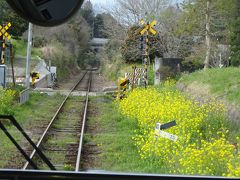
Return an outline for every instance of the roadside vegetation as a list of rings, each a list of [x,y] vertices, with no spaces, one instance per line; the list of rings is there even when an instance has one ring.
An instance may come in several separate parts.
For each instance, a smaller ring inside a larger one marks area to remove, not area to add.
[[[23,39],[11,39],[11,43],[13,44],[15,55],[15,57],[26,57],[27,53],[27,41]],[[33,46],[32,51],[32,55],[31,53],[32,59],[36,59],[38,57],[36,56],[41,56],[42,54],[41,49],[39,48],[34,48]]]
[[[138,89],[131,92],[127,98],[120,102],[120,109],[123,114],[129,117],[138,119],[138,128],[135,129],[134,143],[138,148],[140,157],[155,165],[160,171],[160,173],[173,174],[200,175],[229,176],[239,176],[240,164],[240,155],[236,154],[237,148],[233,144],[239,143],[240,133],[238,129],[229,129],[229,125],[224,112],[224,105],[217,101],[213,101],[203,104],[191,100],[184,96],[180,91],[167,88],[175,85],[167,82],[162,87],[158,88]],[[159,121],[162,124],[172,121],[176,119],[177,126],[164,130],[170,133],[178,136],[178,140],[174,142],[162,137],[155,138],[154,128]]]
[[[86,139],[86,144],[90,143],[94,143],[97,147],[98,151],[102,152],[93,160],[95,161],[90,163],[95,165],[88,168],[92,169],[109,171],[128,172],[142,172],[151,171],[152,167],[146,166],[145,161],[139,157],[137,149],[133,142],[132,138],[135,134],[134,131],[137,126],[137,121],[133,119],[128,118],[120,114],[112,98],[108,97],[97,97],[90,99],[90,105],[91,107],[91,102],[94,103],[94,107],[97,107],[96,114],[88,120],[88,127],[96,129],[93,133],[88,131],[85,135]],[[154,170],[152,168],[152,173]]]
[[[238,68],[233,67],[230,67],[226,68],[221,68],[211,69],[204,71],[200,70],[190,74],[183,75],[181,78],[178,83],[182,83],[186,86],[191,86],[191,85],[195,86],[196,90],[202,89],[203,87],[207,87],[203,93],[208,94],[212,96],[220,96],[228,100],[229,101],[237,104],[240,105],[240,94],[239,90],[240,86],[240,69]]]
[[[5,90],[1,88],[0,89],[0,114],[9,114],[13,113],[12,105],[13,105],[14,100],[14,96],[16,92],[12,90]]]
[[[105,103],[97,98],[93,98],[98,109],[99,114],[92,118],[88,121],[90,127],[95,127],[96,131],[93,136],[86,134],[88,141],[92,142],[97,145],[101,153],[95,160],[96,166],[91,167],[95,169],[101,169],[109,171],[128,172],[189,175],[232,176],[239,177],[240,167],[240,158],[238,153],[236,144],[240,144],[240,133],[237,127],[231,126],[225,114],[224,105],[217,101],[213,101],[203,104],[191,100],[176,89],[174,81],[169,81],[163,85],[146,89],[136,89],[128,94],[127,98],[119,102]],[[178,136],[178,140],[174,142],[166,138],[160,136],[156,137],[154,130],[156,123],[166,123],[176,119],[177,126],[171,128],[164,131]]]
[[[14,91],[10,90],[0,90],[0,114],[14,115],[16,119],[27,133],[31,132],[31,138],[36,142],[39,135],[42,133],[40,127],[49,122],[49,121],[53,116],[59,105],[64,97],[60,95],[50,96],[45,94],[33,93],[30,94],[30,100],[26,103],[22,105],[18,104],[14,98]],[[1,142],[0,155],[1,153],[0,164],[0,168],[17,168],[22,167],[25,160],[22,156],[16,149],[15,147],[1,130],[0,132]],[[11,125],[8,121],[4,121],[5,124],[10,133],[12,134],[19,144],[24,147],[27,144],[23,136],[19,133],[17,129]]]

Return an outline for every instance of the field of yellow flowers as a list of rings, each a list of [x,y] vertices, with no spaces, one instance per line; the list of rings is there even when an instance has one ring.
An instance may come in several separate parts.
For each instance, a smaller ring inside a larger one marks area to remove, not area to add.
[[[175,174],[194,175],[234,176],[240,177],[240,155],[237,150],[237,146],[232,144],[238,142],[240,137],[229,138],[231,132],[228,128],[225,117],[225,110],[223,104],[213,100],[210,101],[206,104],[201,104],[189,99],[176,89],[167,87],[173,86],[167,82],[164,87],[159,89],[152,87],[145,89],[136,89],[129,93],[128,97],[123,100],[119,103],[119,108],[122,114],[129,117],[137,119],[139,127],[136,127],[135,134],[133,140],[138,149],[139,154],[141,158],[163,169],[163,173]],[[171,121],[176,120],[177,125],[164,131],[178,136],[178,140],[175,142],[165,138],[160,137],[156,138],[154,132],[155,127],[157,122],[163,124]]]

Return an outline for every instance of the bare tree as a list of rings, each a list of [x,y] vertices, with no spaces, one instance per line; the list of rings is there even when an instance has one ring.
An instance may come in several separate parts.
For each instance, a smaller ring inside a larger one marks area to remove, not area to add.
[[[165,57],[179,57],[180,48],[183,41],[183,37],[178,37],[175,32],[177,27],[176,25],[181,13],[181,10],[172,4],[172,1],[166,0],[118,0],[115,7],[110,10],[108,10],[117,21],[121,23],[123,31],[125,29],[125,36],[128,28],[133,26],[139,24],[141,19],[148,21],[157,20],[157,26],[154,28],[159,32],[159,36],[161,36],[162,41],[156,42],[155,43],[159,48],[159,50],[163,53]],[[124,27],[128,27],[126,28],[124,29]]]
[[[102,30],[104,34],[105,34],[112,39],[117,39],[121,41],[123,41],[126,36],[125,32],[126,32],[127,27],[119,23],[111,14],[107,13],[103,13],[102,15],[103,19],[103,24],[104,28]]]
[[[220,67],[220,68],[229,66],[230,49],[230,46],[228,45],[219,45],[215,44],[212,49],[212,52],[210,64],[211,67]]]
[[[80,51],[85,50],[88,45],[87,41],[88,42],[90,38],[90,29],[86,21],[80,16],[77,16],[67,23],[61,24],[63,25],[47,28],[49,27],[44,27],[34,26],[34,37],[39,37],[37,36],[43,37],[48,41],[57,40],[63,44],[69,51],[72,55],[78,56]]]
[[[222,44],[228,44],[229,32],[228,28],[231,17],[230,13],[235,0],[229,0],[226,6],[226,1],[222,0],[186,0],[183,7],[185,14],[183,17],[184,21],[182,23],[183,28],[185,33],[189,35],[196,36],[200,36],[205,37],[205,44],[206,48],[205,57],[203,60],[204,65],[204,69],[209,68],[211,63],[214,51],[212,51],[214,43],[220,38]]]
[[[204,69],[205,71],[208,67],[209,68],[210,57],[211,47],[210,29],[210,2],[212,1],[208,0],[207,0],[206,5],[207,9],[206,7],[206,15],[205,13],[206,19],[206,44],[207,48],[206,55],[204,63]]]
[[[160,15],[162,10],[167,7],[171,4],[171,0],[118,0],[115,6],[110,10],[108,8],[108,12],[110,12],[113,16],[115,18],[122,24],[130,26],[130,25],[137,24],[139,23],[141,19],[145,18],[150,21],[154,19]]]
[[[162,40],[159,45],[161,46],[158,48],[162,49],[162,51],[164,55],[164,57],[181,57],[180,50],[181,50],[181,46],[184,41],[184,36],[177,36],[176,33],[176,29],[178,28],[176,25],[180,16],[181,16],[182,11],[177,8],[173,6],[170,6],[161,12],[161,13],[157,19],[158,19],[158,23],[156,27]]]

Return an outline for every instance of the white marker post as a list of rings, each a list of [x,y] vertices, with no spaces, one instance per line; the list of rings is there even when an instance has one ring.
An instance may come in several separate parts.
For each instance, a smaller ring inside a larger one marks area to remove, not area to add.
[[[156,124],[155,133],[156,138],[158,138],[160,136],[164,138],[166,138],[172,141],[176,142],[178,140],[178,136],[168,133],[164,131],[161,130],[163,129],[167,129],[176,125],[176,123],[177,122],[173,121],[169,123],[167,123],[162,125],[159,123]]]
[[[176,142],[178,138],[179,137],[174,135],[160,130],[160,132],[159,133],[161,137],[166,138],[172,141]]]

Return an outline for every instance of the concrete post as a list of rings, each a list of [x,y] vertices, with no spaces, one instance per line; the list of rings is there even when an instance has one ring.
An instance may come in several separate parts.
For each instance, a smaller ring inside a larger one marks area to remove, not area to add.
[[[161,76],[159,71],[162,65],[163,61],[163,59],[161,58],[155,57],[154,70],[155,75],[154,80],[154,85],[159,85],[161,81]]]
[[[32,23],[29,23],[28,36],[28,43],[27,52],[26,67],[26,79],[25,84],[26,88],[30,88],[30,73],[31,61],[31,57],[32,41],[32,30],[33,26]]]
[[[7,77],[6,70],[7,69],[6,65],[0,65],[0,87],[3,86],[1,87],[6,88],[6,75]]]

